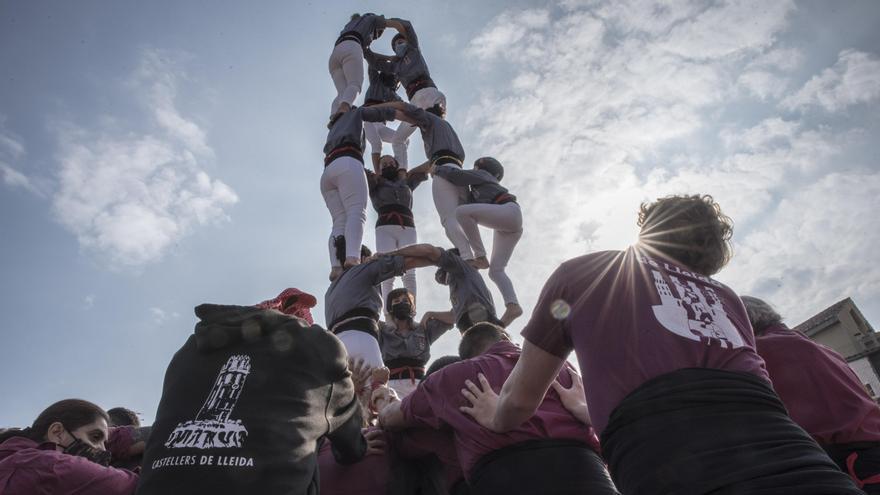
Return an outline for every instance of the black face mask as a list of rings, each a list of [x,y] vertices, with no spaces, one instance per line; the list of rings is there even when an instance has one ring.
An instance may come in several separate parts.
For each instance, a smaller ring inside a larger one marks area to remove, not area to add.
[[[102,451],[94,448],[73,435],[68,430],[68,434],[75,439],[64,448],[64,453],[85,458],[100,465],[109,466],[111,459],[111,453],[108,451]]]
[[[392,167],[386,167],[382,169],[381,174],[382,177],[387,180],[392,181],[396,180],[398,177],[398,168]]]
[[[413,314],[411,302],[406,301],[391,305],[391,313],[396,319],[401,320],[406,320],[412,318]]]

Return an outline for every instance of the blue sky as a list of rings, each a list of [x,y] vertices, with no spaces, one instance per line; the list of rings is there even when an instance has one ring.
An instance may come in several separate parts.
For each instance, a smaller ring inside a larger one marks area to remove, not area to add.
[[[167,362],[193,329],[192,307],[202,302],[252,304],[293,285],[322,297],[327,285],[326,239],[331,223],[318,189],[326,120],[334,90],[326,69],[332,43],[351,12],[373,11],[412,20],[469,158],[493,154],[506,165],[505,181],[524,207],[525,233],[509,268],[528,316],[544,280],[560,261],[590,251],[622,248],[635,240],[638,203],[670,193],[710,193],[735,221],[735,259],[718,277],[739,292],[767,298],[794,324],[849,295],[874,325],[880,325],[880,227],[875,210],[880,189],[880,111],[880,4],[873,2],[612,2],[565,0],[551,2],[86,2],[0,1],[0,286],[2,344],[0,425],[27,425],[44,406],[60,398],[83,397],[107,407],[126,405],[153,419]],[[421,240],[446,245],[427,187],[417,191],[415,211]],[[448,297],[427,269],[419,274],[419,311],[447,309]],[[453,353],[457,339],[449,334],[438,343],[434,356]],[[379,51],[389,52],[390,33],[377,41]],[[418,138],[410,145],[414,160],[423,155]]]

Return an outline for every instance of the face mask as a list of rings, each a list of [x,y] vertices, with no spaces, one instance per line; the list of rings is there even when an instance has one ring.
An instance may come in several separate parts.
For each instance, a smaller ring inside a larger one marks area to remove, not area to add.
[[[386,167],[382,169],[381,174],[382,177],[387,180],[392,181],[396,180],[398,176],[398,169],[394,167]]]
[[[395,319],[401,320],[405,320],[409,319],[413,316],[412,309],[412,305],[408,302],[400,302],[391,306],[391,312]]]
[[[404,42],[401,42],[394,46],[394,51],[397,56],[403,56],[403,55],[406,51],[408,47],[408,44]]]
[[[85,458],[100,465],[109,466],[111,459],[111,453],[107,451],[102,451],[94,448],[73,435],[68,430],[68,434],[75,439],[64,448],[64,453]]]

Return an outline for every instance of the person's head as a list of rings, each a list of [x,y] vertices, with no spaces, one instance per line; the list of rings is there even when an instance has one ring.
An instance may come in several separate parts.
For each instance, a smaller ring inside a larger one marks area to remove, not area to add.
[[[481,157],[475,161],[473,165],[474,169],[484,170],[488,172],[500,181],[503,177],[504,173],[504,169],[501,163],[496,159],[492,157]]]
[[[384,155],[379,159],[380,172],[381,176],[387,180],[397,180],[401,171],[399,164],[393,156],[389,155]]]
[[[461,360],[460,356],[448,355],[435,359],[427,369],[424,376],[422,380],[426,379],[432,374],[449,365]]]
[[[122,407],[117,407],[106,410],[109,418],[109,426],[113,427],[124,426],[131,426],[140,427],[141,423],[137,413],[133,410]]]
[[[438,117],[445,119],[446,114],[446,110],[444,106],[438,103],[424,110],[428,111],[427,112],[435,115]]]
[[[685,196],[669,196],[650,203],[641,203],[637,224],[641,229],[639,239],[641,244],[651,250],[656,251],[700,274],[708,276],[715,274],[726,265],[732,255],[730,243],[733,228],[731,219],[722,213],[719,206],[710,195],[689,195]]]
[[[409,320],[413,318],[415,314],[415,299],[412,293],[407,288],[397,288],[390,291],[387,296],[385,303],[386,312],[392,315],[395,320]]]
[[[56,444],[56,450],[72,455],[81,456],[102,465],[109,465],[110,455],[106,450],[105,443],[108,438],[108,414],[94,403],[79,399],[67,399],[55,403],[46,408],[34,421],[31,426],[21,430],[10,430],[0,436],[0,443],[12,437],[25,437],[37,442],[50,442]]]
[[[438,267],[435,273],[435,280],[438,284],[445,285],[449,285],[449,279],[448,274],[446,270]],[[460,256],[460,252],[458,248],[453,248],[446,251],[457,256]]]
[[[391,44],[392,48],[397,55],[401,55],[406,49],[408,45],[406,37],[402,33],[397,33],[392,39]]]
[[[759,335],[772,326],[781,324],[783,320],[779,314],[770,304],[763,300],[752,296],[740,296],[743,302],[755,335]]]
[[[334,238],[334,245],[336,258],[340,263],[340,265],[344,266],[346,258],[346,245],[344,236],[341,235]],[[364,261],[372,255],[371,250],[367,246],[363,245],[361,247],[361,261]]]
[[[503,328],[497,325],[487,322],[481,322],[470,327],[462,336],[459,347],[459,355],[461,359],[469,359],[484,353],[493,345],[498,342],[504,340],[510,341],[509,336]]]

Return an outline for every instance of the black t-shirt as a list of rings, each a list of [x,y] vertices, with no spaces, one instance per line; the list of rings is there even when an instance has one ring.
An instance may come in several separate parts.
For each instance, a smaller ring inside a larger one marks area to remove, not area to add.
[[[163,393],[144,456],[143,470],[137,493],[141,495],[176,493],[199,494],[249,494],[262,493],[307,494],[317,493],[316,442],[326,435],[331,441],[339,462],[352,462],[364,456],[366,444],[360,430],[361,416],[348,369],[344,347],[338,339],[318,326],[304,327],[302,321],[274,311],[238,306],[200,305],[195,312],[201,318],[194,333],[173,358],[166,372]]]

